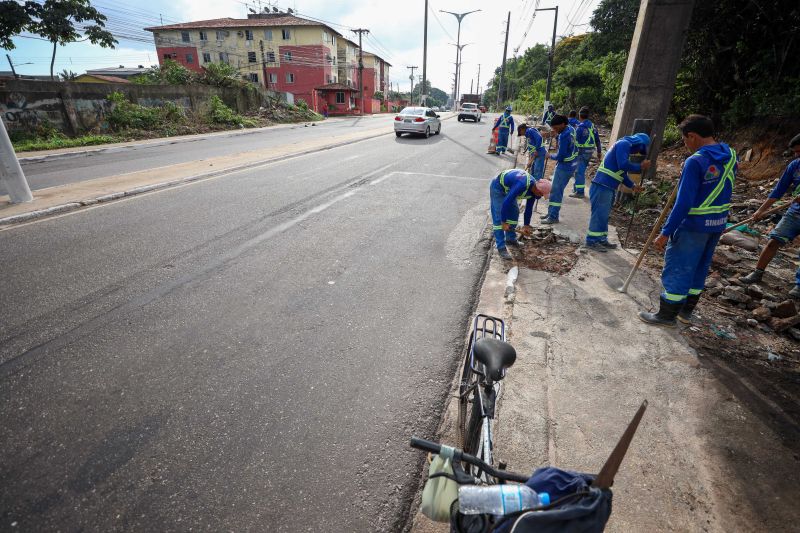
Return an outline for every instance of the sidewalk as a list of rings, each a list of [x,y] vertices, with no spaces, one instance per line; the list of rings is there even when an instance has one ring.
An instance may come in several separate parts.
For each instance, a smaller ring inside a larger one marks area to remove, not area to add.
[[[542,464],[597,473],[643,399],[649,399],[649,406],[616,479],[613,512],[607,531],[725,531],[788,530],[800,521],[799,490],[794,478],[800,464],[798,453],[782,445],[779,437],[734,396],[703,360],[699,360],[677,331],[657,328],[638,321],[637,311],[657,305],[660,284],[645,273],[637,274],[627,296],[616,291],[636,258],[630,251],[619,250],[606,253],[580,253],[574,268],[564,276],[521,268],[514,303],[503,302],[503,288],[508,268],[493,252],[477,312],[498,313],[507,321],[518,358],[505,379],[496,425],[496,456],[515,472],[531,472]],[[574,239],[585,235],[589,214],[588,200],[565,198],[561,222],[555,230]],[[456,402],[450,400],[438,437],[445,442],[455,442]],[[447,526],[433,523],[417,512],[412,532],[448,531]]]

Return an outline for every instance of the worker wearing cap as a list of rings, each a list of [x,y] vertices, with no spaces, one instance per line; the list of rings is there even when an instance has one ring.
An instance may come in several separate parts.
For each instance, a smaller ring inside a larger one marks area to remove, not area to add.
[[[504,153],[507,149],[509,137],[509,133],[514,130],[514,122],[513,117],[511,114],[512,110],[512,106],[508,105],[505,109],[504,113],[498,117],[493,128],[498,130],[498,141],[496,147],[496,156]]]
[[[742,283],[757,283],[761,281],[767,267],[776,254],[779,248],[793,241],[800,233],[800,133],[790,141],[789,147],[793,152],[796,158],[790,162],[780,179],[773,189],[769,196],[754,214],[755,221],[763,218],[765,213],[777,200],[790,193],[795,197],[786,213],[775,227],[769,234],[769,242],[760,254],[755,271],[741,278]],[[800,299],[800,267],[795,273],[795,286],[789,292],[789,296]]]
[[[548,108],[543,115],[542,120],[542,124],[545,125],[551,125],[551,122],[553,118],[556,114],[553,105],[548,105]]]
[[[544,145],[542,136],[538,130],[534,127],[530,127],[526,129],[525,136],[527,140],[527,148],[530,160],[528,167],[528,171],[538,180],[543,178],[545,160],[547,153],[547,149]]]
[[[628,172],[639,173],[648,169],[650,165],[649,160],[638,163],[629,160],[630,154],[646,154],[650,141],[649,135],[642,133],[638,133],[631,136],[627,136],[617,141],[607,153],[602,163],[599,167],[591,184],[589,196],[591,208],[591,212],[586,242],[587,248],[603,252],[607,249],[618,247],[608,241],[608,222],[616,191],[621,183],[637,191],[638,188],[628,175]]]
[[[537,179],[527,172],[520,169],[510,169],[502,172],[490,182],[490,202],[494,236],[498,253],[503,259],[512,259],[506,246],[518,246],[515,229],[518,224],[519,212],[518,200],[527,199],[524,215],[524,226],[520,232],[528,234],[531,230],[530,222],[534,202],[529,200],[537,199],[548,195],[550,188],[550,181]]]
[[[602,151],[601,142],[596,127],[589,119],[589,108],[583,107],[578,114],[581,121],[576,128],[576,144],[578,151],[577,166],[574,179],[573,192],[569,197],[584,198],[585,194],[585,178],[586,170],[596,149],[598,160],[601,158]]]
[[[551,122],[551,126],[558,135],[558,152],[550,157],[557,162],[552,179],[553,183],[548,205],[548,210],[546,215],[542,217],[541,224],[558,224],[564,191],[575,169],[575,164],[578,153],[575,144],[575,130],[568,123],[567,117],[560,115],[555,115]]]
[[[726,225],[737,169],[737,159],[735,151],[726,144],[717,142],[713,137],[714,127],[710,118],[700,115],[690,115],[678,126],[685,146],[693,152],[684,164],[678,187],[676,200],[669,216],[654,244],[659,249],[666,247],[665,262],[662,272],[663,291],[660,298],[660,307],[657,313],[639,312],[640,319],[649,324],[671,327],[676,326],[676,316],[688,323],[702,292],[715,249]]]

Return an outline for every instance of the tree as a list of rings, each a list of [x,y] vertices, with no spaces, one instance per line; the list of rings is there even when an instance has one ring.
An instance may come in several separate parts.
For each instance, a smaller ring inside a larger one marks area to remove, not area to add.
[[[59,78],[63,81],[74,81],[77,77],[78,75],[74,72],[70,70],[66,69],[63,69],[59,74]]]
[[[14,49],[12,37],[24,31],[40,36],[54,44],[50,66],[50,77],[54,80],[54,64],[58,45],[63,45],[73,42],[85,40],[105,48],[113,48],[117,42],[109,31],[104,28],[107,17],[90,5],[90,0],[45,0],[41,3],[29,0],[22,4],[12,0],[2,0],[0,4],[0,45],[7,49]]]
[[[375,91],[373,98],[378,100],[383,101],[384,99],[384,93],[381,91]]]

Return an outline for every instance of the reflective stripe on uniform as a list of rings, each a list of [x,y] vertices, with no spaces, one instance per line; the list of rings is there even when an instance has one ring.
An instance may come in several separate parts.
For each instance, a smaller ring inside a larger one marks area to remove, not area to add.
[[[502,230],[503,228],[503,226],[501,225],[493,225],[493,230]]]
[[[690,289],[689,291],[689,295],[700,295],[703,289]]]
[[[730,181],[732,190],[733,190],[735,179],[733,168],[736,163],[736,152],[731,148],[730,151],[730,159],[724,168],[723,173],[718,183],[705,200],[697,207],[689,209],[688,215],[701,215],[723,213],[729,210],[730,203],[715,206],[711,204],[717,199],[724,189],[726,182]]]
[[[521,195],[516,198],[521,199],[526,199],[531,198],[531,195],[527,194],[530,190],[531,180],[532,176],[526,173],[526,186],[525,190],[526,194]],[[499,177],[499,181],[504,190],[505,193],[508,194],[510,189],[505,183],[505,177],[507,173],[513,170],[518,170],[516,169],[510,169],[502,172]]]
[[[664,296],[666,300],[676,302],[681,301],[685,299],[687,295],[683,295],[675,294],[664,292]]]
[[[592,124],[589,128],[588,133],[588,137],[585,142],[581,144],[576,142],[576,146],[579,148],[595,148],[594,131],[594,125]]]
[[[608,232],[598,232],[588,231],[588,236],[593,237],[600,237],[607,236],[608,234]]]
[[[501,121],[499,127],[500,128],[509,129],[510,127],[508,123],[508,119],[512,116],[505,117],[507,116],[503,115],[501,117]]]
[[[606,167],[601,163],[597,170],[597,171],[605,174],[610,177],[611,177],[620,182],[624,182],[623,171],[612,171]]]
[[[547,203],[549,204],[547,205],[552,206],[560,206],[563,204],[560,202],[553,202],[551,201]]]
[[[576,133],[574,128],[572,128],[570,134],[572,138],[573,144],[573,150],[572,155],[563,159],[564,162],[568,162],[572,161],[577,158],[578,154],[578,151],[576,147]]]
[[[575,189],[584,189],[585,187],[585,185],[574,185]]]

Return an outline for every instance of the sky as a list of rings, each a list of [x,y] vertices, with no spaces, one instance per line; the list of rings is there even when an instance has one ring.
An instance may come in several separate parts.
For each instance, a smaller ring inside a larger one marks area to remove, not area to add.
[[[461,93],[477,92],[478,80],[484,89],[493,72],[502,62],[506,20],[510,11],[508,56],[521,55],[525,49],[539,43],[549,44],[552,37],[554,11],[533,12],[534,8],[558,7],[557,37],[589,31],[588,21],[600,0],[500,0],[493,2],[474,0],[428,0],[428,30],[427,77],[434,86],[448,93],[452,91],[458,24],[455,16],[440,11],[462,12],[481,10],[464,17],[461,26],[462,62]],[[129,67],[154,65],[158,61],[151,33],[143,31],[144,27],[156,25],[224,17],[245,18],[248,7],[258,7],[259,0],[174,0],[167,2],[152,0],[92,0],[92,4],[108,17],[107,25],[120,42],[114,50],[104,49],[86,42],[70,44],[57,49],[55,72],[67,69],[79,74],[89,69],[123,65]],[[260,0],[260,7],[292,8],[300,16],[304,15],[326,21],[339,33],[357,42],[357,36],[349,30],[366,27],[371,32],[364,38],[364,50],[376,53],[391,64],[390,77],[393,87],[407,92],[410,88],[410,66],[421,67],[413,71],[416,77],[422,75],[425,0],[407,0],[400,2],[385,0],[284,0],[272,1]],[[52,43],[29,37],[20,36],[14,39],[15,49],[8,52],[19,74],[48,74]],[[0,64],[0,70],[10,70],[6,61]]]

